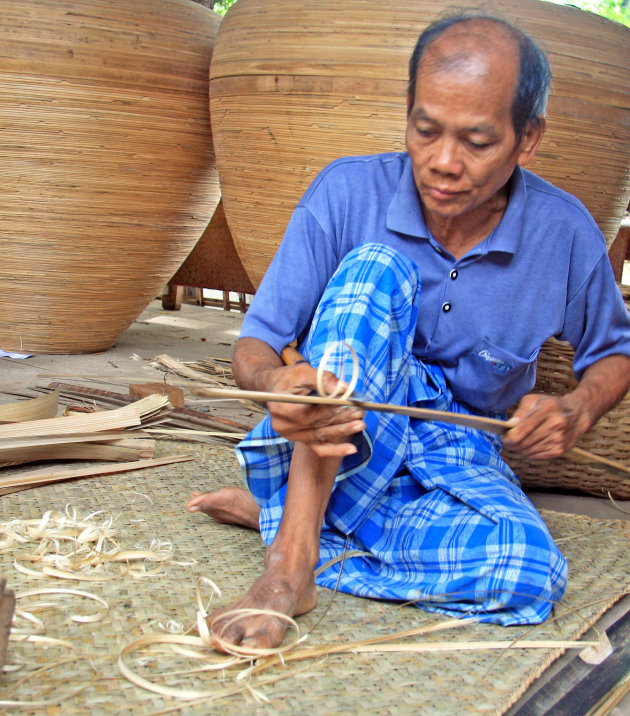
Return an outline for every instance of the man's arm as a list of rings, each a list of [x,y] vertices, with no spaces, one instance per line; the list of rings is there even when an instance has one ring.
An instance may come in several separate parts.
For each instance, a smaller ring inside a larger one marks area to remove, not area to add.
[[[622,399],[630,388],[630,358],[623,355],[611,355],[600,360],[588,367],[574,390],[562,397],[529,394],[523,397],[512,419],[517,424],[505,435],[504,445],[533,459],[548,459],[558,457],[573,447],[581,436],[591,428],[602,416]]]
[[[286,439],[306,443],[319,457],[343,457],[356,452],[356,447],[349,441],[352,435],[364,430],[363,411],[355,407],[313,406],[303,406],[280,403],[269,403],[267,407],[270,413],[273,428]],[[306,395],[316,390],[316,371],[309,363],[299,363],[286,367],[277,353],[266,342],[250,337],[238,339],[233,356],[233,370],[237,384],[243,389],[270,392],[280,392]],[[338,380],[332,373],[326,372],[324,378],[324,388],[329,394],[337,386]]]

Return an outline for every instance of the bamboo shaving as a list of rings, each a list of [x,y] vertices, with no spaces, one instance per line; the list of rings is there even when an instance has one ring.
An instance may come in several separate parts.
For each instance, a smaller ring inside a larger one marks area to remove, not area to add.
[[[338,341],[330,344],[326,349],[318,366],[316,382],[318,392],[320,396],[330,398],[338,398],[341,400],[348,400],[352,395],[357,383],[359,374],[359,366],[357,354],[352,346],[348,343],[344,341]],[[346,385],[340,381],[335,389],[332,393],[327,393],[324,388],[323,381],[325,368],[332,354],[339,346],[348,348],[351,354],[352,362],[352,374],[350,383]]]
[[[367,645],[355,647],[352,651],[356,653],[377,652],[401,652],[422,653],[440,651],[466,651],[516,649],[533,649],[537,648],[548,649],[561,649],[594,647],[598,646],[598,641],[552,640],[524,640],[519,642],[509,641],[481,641],[449,643],[450,642],[427,644],[393,644]]]
[[[17,594],[15,599],[27,599],[34,596],[49,595],[70,595],[77,596],[95,601],[105,608],[103,612],[89,616],[72,614],[68,617],[73,621],[80,623],[94,623],[102,620],[108,611],[109,607],[108,603],[100,597],[90,592],[86,592],[78,590],[50,588],[50,589],[31,590]],[[54,603],[46,604],[46,608],[59,608],[61,605]],[[29,612],[23,612],[24,615]]]

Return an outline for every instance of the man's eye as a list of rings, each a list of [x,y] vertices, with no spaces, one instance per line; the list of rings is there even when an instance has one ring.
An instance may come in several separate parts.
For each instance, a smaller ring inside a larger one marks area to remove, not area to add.
[[[424,137],[428,137],[433,136],[434,132],[432,129],[428,128],[416,127],[417,132],[420,136]]]
[[[468,140],[468,145],[474,149],[484,149],[489,147],[492,146],[492,142],[482,142],[478,141]]]

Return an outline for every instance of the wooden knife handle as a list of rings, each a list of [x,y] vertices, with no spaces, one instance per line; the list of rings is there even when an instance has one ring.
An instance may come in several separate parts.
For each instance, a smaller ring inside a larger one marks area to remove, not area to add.
[[[285,365],[290,366],[302,362],[308,362],[299,352],[296,348],[291,345],[287,345],[281,352],[281,357]]]

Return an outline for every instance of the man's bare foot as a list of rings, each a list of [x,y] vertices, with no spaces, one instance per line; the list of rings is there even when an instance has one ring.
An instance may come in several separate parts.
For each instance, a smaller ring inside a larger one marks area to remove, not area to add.
[[[213,636],[218,636],[222,639],[243,649],[252,648],[264,649],[278,647],[283,640],[288,627],[288,622],[272,615],[252,615],[234,619],[233,609],[256,609],[276,611],[291,617],[303,614],[313,609],[317,602],[317,598],[312,569],[303,565],[297,570],[291,570],[283,560],[277,560],[267,559],[267,564],[263,573],[244,596],[229,606],[219,610],[207,617],[207,622]],[[220,651],[226,651],[221,644],[215,640],[214,645]]]
[[[206,493],[194,492],[187,505],[188,512],[194,512],[201,511],[221,523],[238,525],[259,531],[259,523],[260,509],[251,493],[245,489],[233,487],[226,487],[213,492]]]

